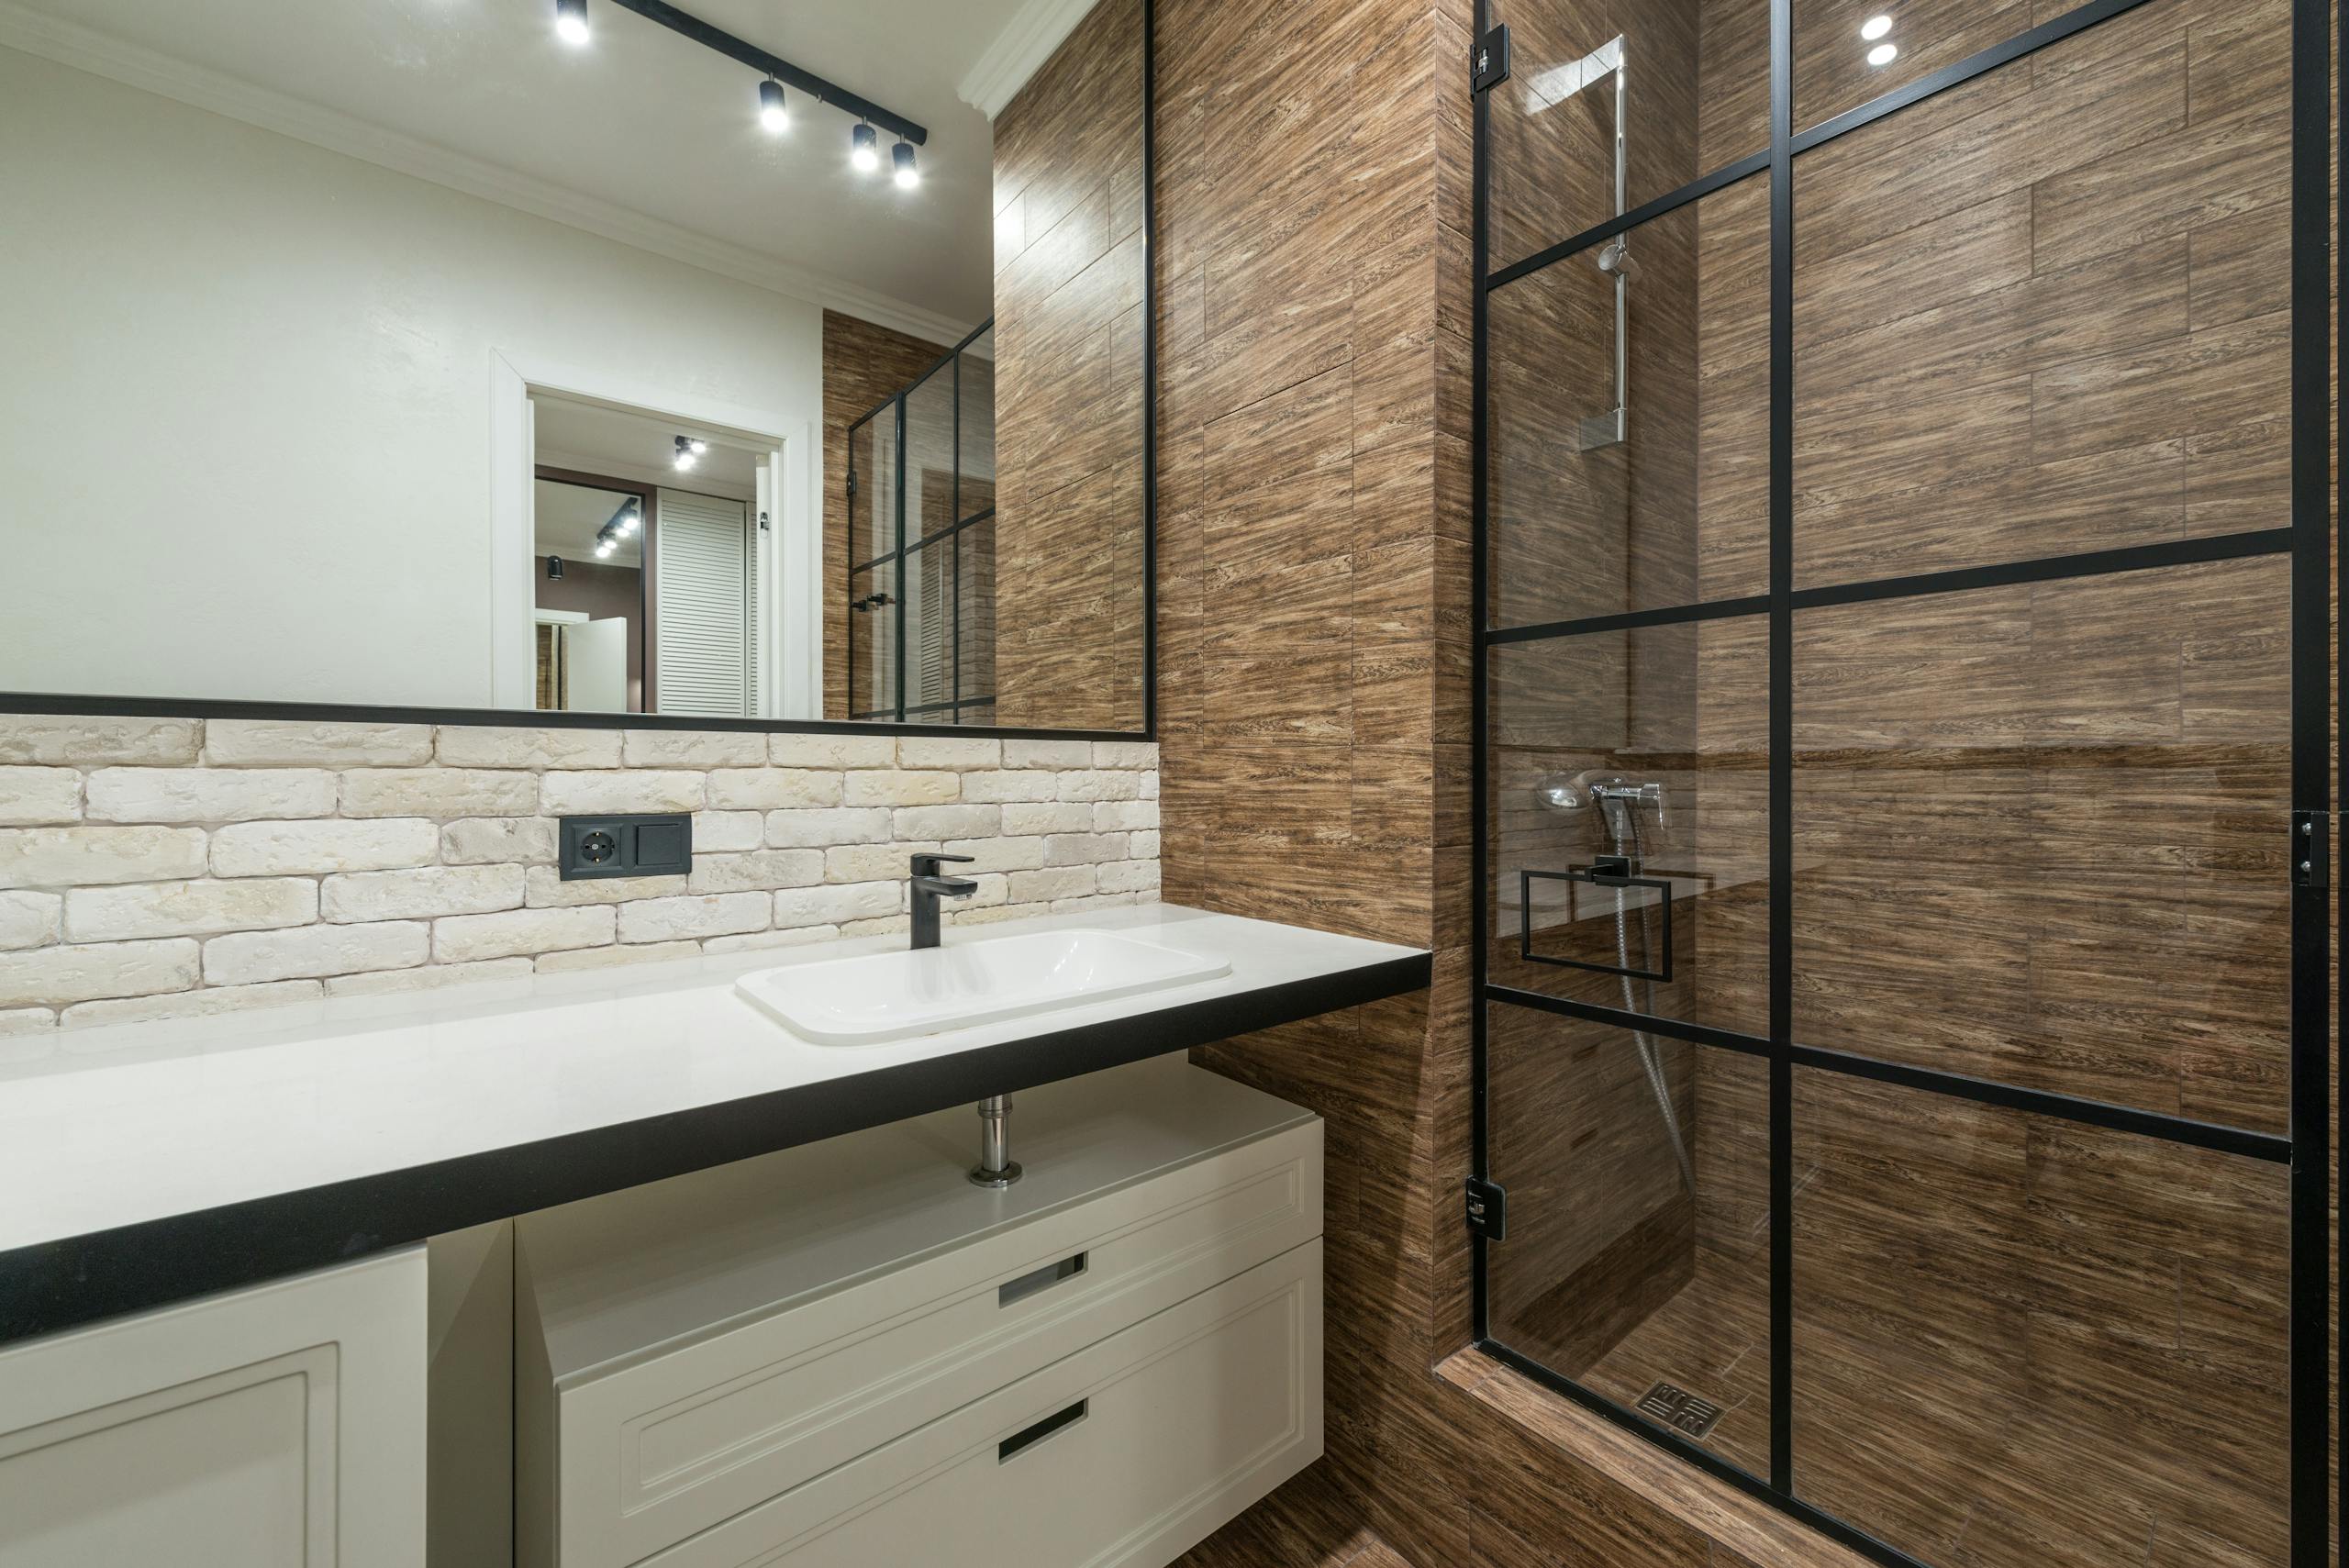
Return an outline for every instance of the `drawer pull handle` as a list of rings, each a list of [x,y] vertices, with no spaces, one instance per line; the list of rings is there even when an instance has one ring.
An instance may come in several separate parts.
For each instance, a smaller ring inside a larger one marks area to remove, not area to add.
[[[1006,1439],[998,1446],[998,1463],[1007,1462],[1021,1452],[1041,1442],[1062,1429],[1084,1418],[1087,1412],[1087,1400],[1080,1399],[1067,1407],[1048,1416]]]
[[[998,1289],[998,1307],[1004,1307],[1084,1273],[1087,1265],[1087,1253],[1081,1252],[1046,1265],[1008,1282]]]

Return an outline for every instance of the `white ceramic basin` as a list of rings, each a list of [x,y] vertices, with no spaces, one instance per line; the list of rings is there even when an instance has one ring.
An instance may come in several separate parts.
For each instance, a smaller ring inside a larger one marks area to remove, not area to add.
[[[741,995],[808,1041],[844,1045],[878,1043],[1173,987],[1230,973],[1230,963],[1105,930],[1078,929],[981,940],[918,951],[899,951],[766,969],[736,980]]]

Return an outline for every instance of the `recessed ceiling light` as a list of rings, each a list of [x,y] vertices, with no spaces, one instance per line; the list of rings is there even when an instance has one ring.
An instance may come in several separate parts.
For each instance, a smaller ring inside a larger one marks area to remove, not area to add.
[[[1879,67],[1887,64],[1896,58],[1898,51],[1897,47],[1888,41],[1876,46],[1868,51],[1866,59],[1869,65]]]
[[[1865,40],[1873,41],[1883,39],[1892,28],[1892,18],[1887,15],[1877,15],[1865,21],[1860,28],[1861,36]]]

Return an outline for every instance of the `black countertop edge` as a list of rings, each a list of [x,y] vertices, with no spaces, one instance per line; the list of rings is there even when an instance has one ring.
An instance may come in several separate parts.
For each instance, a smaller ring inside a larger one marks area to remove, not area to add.
[[[704,1169],[1412,992],[1431,984],[1432,957],[1421,952],[1339,973],[1273,984],[808,1084],[0,1252],[0,1343],[38,1336],[348,1261],[465,1228]]]

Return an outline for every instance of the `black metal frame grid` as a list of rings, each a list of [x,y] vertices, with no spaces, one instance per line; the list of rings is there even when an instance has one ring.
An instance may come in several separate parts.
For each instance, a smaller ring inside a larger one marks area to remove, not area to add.
[[[965,517],[962,509],[963,361],[971,344],[993,330],[992,317],[976,328],[918,376],[847,427],[847,467],[842,481],[850,498],[852,526],[843,529],[844,588],[850,615],[859,613],[858,577],[885,566],[891,571],[895,598],[889,620],[894,642],[894,699],[888,706],[857,711],[855,636],[847,638],[847,684],[853,718],[903,720],[911,713],[957,715],[965,708],[993,707],[995,693],[965,699],[960,690],[962,667],[962,604],[959,541],[963,531],[995,516],[993,502]],[[907,584],[913,558],[932,546],[946,546],[953,554],[948,572],[952,592],[947,652],[952,696],[907,705],[904,611],[909,596]],[[943,374],[952,404],[951,525],[935,532],[907,537],[906,508],[907,408],[910,399]],[[895,520],[891,549],[863,562],[856,560],[853,506],[860,478],[856,462],[858,434],[885,416],[893,421],[895,462],[891,484],[891,506]]]
[[[2330,113],[2332,24],[2328,0],[2292,0],[2291,517],[2288,527],[1798,589],[1793,553],[1794,167],[1799,154],[2134,8],[2145,0],[2097,0],[1798,133],[1793,125],[1793,0],[1770,0],[1770,147],[1496,271],[1490,266],[1490,121],[1486,92],[1474,99],[1473,338],[1474,677],[1474,878],[1473,1176],[1491,1179],[1489,1007],[1530,1008],[1756,1056],[1769,1062],[1771,1415],[1768,1474],[1754,1473],[1494,1339],[1491,1327],[1490,1240],[1472,1235],[1473,1307],[1478,1345],[1486,1353],[1876,1561],[1903,1568],[1924,1564],[1798,1495],[1793,1420],[1793,1083],[1795,1068],[1833,1073],[2287,1166],[2290,1192],[2289,1395],[2291,1568],[2321,1568],[2329,1553],[2332,1286],[2329,1220],[2331,1066],[2329,983],[2332,891],[2348,856],[2316,887],[2294,884],[2291,903],[2289,1135],[2277,1136],[1801,1044],[1793,1035],[1793,621],[1801,609],[2241,559],[2288,558],[2291,609],[2291,808],[2295,815],[2332,810],[2332,659],[2349,663],[2349,626],[2337,648],[2327,635],[2332,562],[2329,254],[2349,288],[2349,258],[2331,249],[2333,206]],[[1770,181],[1768,591],[1738,598],[1497,628],[1490,622],[1488,300],[1493,291],[1746,178]],[[1770,908],[1768,1031],[1759,1036],[1498,985],[1489,980],[1490,650],[1514,643],[1735,617],[1766,617],[1769,652],[1768,863]],[[2349,689],[2340,707],[2341,768],[2349,773]],[[1493,0],[1477,0],[1476,38],[1489,35]],[[2342,593],[2349,598],[2349,553],[2340,564]],[[2349,1511],[2349,1467],[2343,1470],[2342,1502]]]

